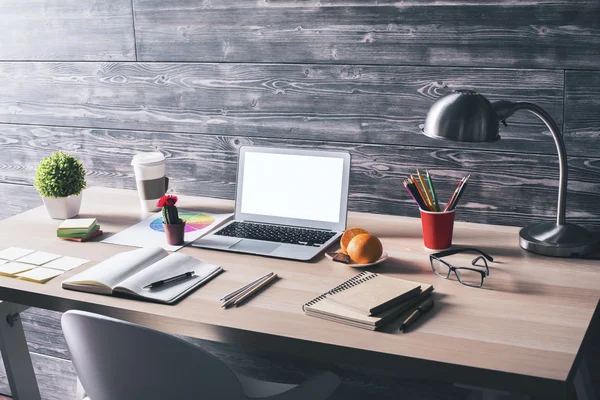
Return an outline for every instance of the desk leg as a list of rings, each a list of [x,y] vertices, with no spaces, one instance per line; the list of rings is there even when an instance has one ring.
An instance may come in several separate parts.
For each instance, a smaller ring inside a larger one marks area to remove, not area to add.
[[[40,394],[22,325],[19,313],[27,309],[28,307],[6,302],[0,302],[0,350],[9,382],[13,399],[18,400],[41,400]]]
[[[586,361],[584,357],[582,357],[577,371],[574,377],[574,384],[576,391],[578,400],[595,400],[597,399],[593,388],[587,365]]]

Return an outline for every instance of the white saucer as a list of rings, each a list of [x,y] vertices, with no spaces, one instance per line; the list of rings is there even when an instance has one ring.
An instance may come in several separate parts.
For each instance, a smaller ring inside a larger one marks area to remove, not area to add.
[[[349,266],[355,268],[365,268],[377,265],[383,262],[388,258],[388,254],[384,251],[381,256],[378,260],[372,263],[364,264],[358,264],[353,262],[349,264],[340,263],[340,264]],[[333,257],[327,253],[325,253],[326,257],[332,261]]]

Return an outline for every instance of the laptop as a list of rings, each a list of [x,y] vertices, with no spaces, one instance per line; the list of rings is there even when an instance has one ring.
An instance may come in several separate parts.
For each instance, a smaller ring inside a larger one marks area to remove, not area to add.
[[[338,239],[346,228],[350,162],[350,154],[346,152],[242,146],[239,151],[236,192],[235,212],[232,221],[213,232],[193,242],[191,246],[298,260],[310,260]]]

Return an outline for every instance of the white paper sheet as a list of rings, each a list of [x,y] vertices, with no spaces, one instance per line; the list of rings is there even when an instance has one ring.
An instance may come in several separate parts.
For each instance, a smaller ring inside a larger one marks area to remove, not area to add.
[[[19,257],[18,262],[36,265],[41,265],[49,262],[62,256],[57,254],[51,253],[38,251],[20,258]]]
[[[68,271],[72,269],[76,268],[90,261],[85,259],[73,257],[64,256],[44,264],[44,267],[56,269],[64,271]]]
[[[27,249],[15,247],[11,247],[0,251],[0,259],[10,260],[13,261],[25,256],[29,254],[34,252],[34,250]]]
[[[160,212],[142,221],[137,224],[103,240],[102,243],[106,243],[137,247],[158,246],[168,251],[176,251],[193,241],[205,235],[231,218],[233,214],[217,214],[205,212],[179,210],[179,217],[186,220],[186,232],[184,238],[184,244],[177,246],[172,246],[167,243],[162,220],[162,216]]]

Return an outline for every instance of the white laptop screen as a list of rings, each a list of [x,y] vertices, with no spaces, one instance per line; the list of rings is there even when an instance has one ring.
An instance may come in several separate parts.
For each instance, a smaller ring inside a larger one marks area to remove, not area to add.
[[[243,172],[243,180],[240,209],[242,213],[259,215],[336,223],[340,222],[340,209],[342,200],[344,160],[340,158],[300,155],[247,152],[244,159]]]

